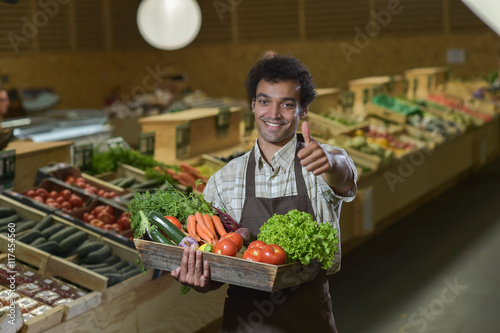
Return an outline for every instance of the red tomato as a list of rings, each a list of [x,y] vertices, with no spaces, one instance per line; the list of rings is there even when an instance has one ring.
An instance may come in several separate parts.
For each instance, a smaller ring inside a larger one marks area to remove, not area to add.
[[[98,196],[102,196],[103,197],[106,193],[106,191],[102,189],[101,189],[99,190],[98,190],[97,194]]]
[[[48,198],[45,200],[45,204],[55,203],[56,201],[52,198],[48,197],[50,198]]]
[[[95,219],[95,216],[87,212],[83,214],[82,219],[83,221],[88,223],[92,220]]]
[[[89,224],[90,224],[99,228],[103,229],[105,225],[104,224],[103,222],[98,219],[94,219],[89,222]]]
[[[110,214],[114,214],[114,209],[113,207],[109,205],[105,205],[104,208],[104,210],[108,212]]]
[[[65,200],[67,200],[71,197],[71,193],[72,194],[70,190],[66,189],[65,189],[61,191],[60,194]]]
[[[74,207],[82,207],[83,205],[83,200],[79,197],[75,195],[70,197],[69,201],[73,206]]]
[[[66,177],[64,181],[67,182],[71,183],[75,182],[75,178],[74,177],[70,175],[71,176]]]
[[[62,196],[60,196],[56,198],[56,202],[60,204],[65,201],[65,198]]]
[[[215,244],[214,253],[235,257],[238,251],[236,244],[230,239],[221,239]]]
[[[39,188],[35,190],[35,194],[38,196],[40,196],[44,198],[44,199],[48,198],[49,194],[47,190],[43,188]]]
[[[31,198],[35,197],[36,194],[34,190],[29,190],[24,194],[27,196]]]
[[[53,199],[57,199],[57,198],[59,195],[60,194],[56,191],[50,191],[49,193],[49,197]]]
[[[262,262],[277,265],[281,265],[285,263],[286,261],[286,254],[284,250],[281,246],[274,244],[269,244],[262,248],[261,252],[261,256]]]
[[[130,229],[130,221],[128,217],[123,215],[117,220],[117,224],[124,230]]]
[[[59,203],[55,202],[54,202],[50,204],[49,205],[49,206],[55,209],[57,209],[61,208]]]
[[[243,244],[243,239],[241,235],[237,233],[231,232],[228,233],[221,237],[221,239],[223,239],[227,238],[232,240],[236,245],[238,249],[238,251],[242,248]]]
[[[103,222],[105,224],[114,224],[115,222],[115,217],[107,212],[105,211],[103,211],[97,215],[97,218]]]
[[[38,202],[44,203],[44,201],[45,201],[43,197],[37,195],[33,197],[33,201],[34,200]]]
[[[68,211],[72,210],[73,208],[70,202],[66,201],[65,201],[60,204],[62,209]]]
[[[262,262],[261,253],[262,249],[260,248],[248,248],[244,253],[242,258],[245,259],[258,262]]]
[[[113,230],[119,233],[120,232],[122,231],[121,227],[117,224],[105,224],[104,226],[104,230]]]
[[[173,224],[182,231],[183,231],[183,229],[181,223],[176,217],[172,216],[165,216],[165,218]]]
[[[268,244],[265,243],[265,242],[258,240],[251,242],[247,248],[248,249],[257,248],[261,249]]]

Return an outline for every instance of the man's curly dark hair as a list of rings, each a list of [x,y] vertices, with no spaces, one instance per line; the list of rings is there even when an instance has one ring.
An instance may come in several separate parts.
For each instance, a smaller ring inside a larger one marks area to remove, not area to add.
[[[273,83],[291,80],[298,82],[301,88],[300,91],[300,104],[301,108],[307,107],[314,99],[316,95],[315,85],[312,81],[312,77],[307,68],[297,59],[289,55],[274,55],[276,56],[266,58],[259,60],[249,72],[245,84],[248,96],[250,100],[254,101],[256,97],[256,92],[258,84],[262,80]]]

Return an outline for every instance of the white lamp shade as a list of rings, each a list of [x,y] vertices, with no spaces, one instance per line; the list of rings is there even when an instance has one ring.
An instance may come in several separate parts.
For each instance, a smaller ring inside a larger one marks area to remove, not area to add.
[[[500,36],[500,2],[497,0],[462,0],[469,8],[473,12],[486,24],[494,31]]]
[[[147,42],[154,47],[165,50],[175,50],[184,47],[193,41],[196,37],[201,27],[201,11],[198,3],[194,0],[143,0],[139,6],[137,16],[137,22],[140,33]]]

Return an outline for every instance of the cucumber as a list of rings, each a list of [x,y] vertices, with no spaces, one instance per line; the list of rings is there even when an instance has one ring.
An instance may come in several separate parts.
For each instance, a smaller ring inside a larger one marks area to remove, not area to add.
[[[64,239],[79,231],[78,229],[72,226],[67,226],[65,227],[49,237],[48,240],[51,241],[55,241],[58,243],[62,242]]]
[[[140,268],[135,265],[131,263],[128,263],[128,265],[118,270],[120,274],[124,274],[132,270],[136,270],[140,271]]]
[[[156,179],[153,179],[137,183],[129,187],[130,190],[142,188],[149,188],[154,187],[160,184],[163,181]]]
[[[53,254],[57,252],[59,248],[59,244],[57,242],[53,241],[48,241],[44,243],[36,246],[34,247],[36,248],[49,253],[52,254]]]
[[[61,223],[56,223],[42,231],[42,233],[43,237],[47,238],[47,239],[54,234],[61,230],[65,227],[65,225]]]
[[[131,270],[124,273],[121,273],[124,281],[125,280],[126,280],[141,273],[140,269],[138,267],[137,270]]]
[[[82,246],[89,243],[90,241],[91,240],[86,239],[78,246],[73,246],[69,252],[64,254],[67,257],[72,257],[70,256],[76,255],[78,249]]]
[[[32,228],[35,230],[44,230],[50,226],[51,226],[54,221],[54,219],[52,215],[48,215],[44,217]]]
[[[185,236],[183,232],[173,224],[161,215],[155,212],[151,212],[149,215],[149,219],[153,225],[155,225],[162,231],[178,246],[182,240]]]
[[[60,242],[60,249],[59,249],[61,253],[65,253],[69,252],[72,248],[73,247],[78,247],[88,238],[88,234],[84,231],[77,231],[77,232],[68,237],[64,239]]]
[[[110,267],[106,264],[104,263],[101,263],[97,264],[82,264],[81,267],[91,270],[94,270],[100,268],[106,268]]]
[[[128,262],[124,260],[120,260],[120,261],[111,266],[110,267],[118,271],[119,270],[123,268],[128,266],[129,264]]]
[[[13,215],[16,214],[16,210],[10,207],[0,207],[0,219],[2,219]]]
[[[113,185],[116,185],[123,181],[126,177],[124,175],[123,177],[119,177],[114,179],[110,181],[107,182]]]
[[[111,255],[112,251],[111,247],[110,246],[105,244],[101,249],[94,251],[89,253],[86,258],[85,263],[90,264],[101,263]]]
[[[102,275],[108,278],[108,287],[114,285],[123,281],[123,277],[121,274],[117,273],[104,273]]]
[[[106,245],[97,241],[91,241],[86,244],[81,244],[76,251],[76,255],[81,259],[84,258],[90,253],[98,250],[105,246]]]
[[[119,262],[122,259],[120,258],[119,257],[115,255],[112,255],[109,257],[105,260],[104,259],[104,263],[110,266],[115,264]]]
[[[17,238],[17,240],[27,244],[31,244],[32,242],[38,238],[43,237],[41,232],[38,230],[31,230]]]
[[[103,275],[103,274],[108,273],[117,274],[118,272],[117,270],[110,267],[105,267],[103,268],[99,268],[93,269],[93,272]]]
[[[42,244],[46,242],[47,241],[43,236],[41,237],[40,237],[31,242],[30,245],[35,247]]]
[[[0,220],[0,226],[8,225],[10,223],[14,223],[22,220],[22,217],[17,214],[15,214],[1,219]]]
[[[32,228],[36,223],[35,221],[30,220],[28,221],[20,221],[16,223],[16,234],[21,232]]]
[[[122,181],[117,184],[115,184],[116,186],[124,188],[127,188],[133,185],[136,181],[135,177],[131,177],[133,176],[129,177],[125,177]]]

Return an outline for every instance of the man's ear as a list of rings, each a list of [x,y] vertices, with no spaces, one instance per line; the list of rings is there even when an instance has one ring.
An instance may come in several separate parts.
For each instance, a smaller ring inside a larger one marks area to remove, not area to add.
[[[306,118],[305,117],[309,111],[309,107],[308,106],[304,108],[302,108],[302,113],[300,117],[300,118],[304,119],[302,118]]]

